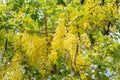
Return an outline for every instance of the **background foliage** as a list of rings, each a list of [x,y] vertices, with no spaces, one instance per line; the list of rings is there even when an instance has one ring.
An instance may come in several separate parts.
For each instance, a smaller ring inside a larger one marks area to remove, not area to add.
[[[44,79],[51,80],[107,80],[120,80],[120,34],[119,36],[120,28],[120,0],[1,0],[0,7],[0,79],[3,80],[46,80]]]

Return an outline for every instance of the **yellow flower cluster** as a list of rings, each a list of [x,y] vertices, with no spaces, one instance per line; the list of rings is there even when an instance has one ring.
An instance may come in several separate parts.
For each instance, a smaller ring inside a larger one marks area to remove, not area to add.
[[[91,44],[91,42],[87,34],[85,33],[81,35],[81,41],[83,42],[81,42],[85,48],[89,48]]]

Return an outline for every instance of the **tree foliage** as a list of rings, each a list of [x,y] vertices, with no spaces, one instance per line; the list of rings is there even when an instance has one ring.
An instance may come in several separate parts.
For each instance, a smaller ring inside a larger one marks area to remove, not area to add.
[[[96,79],[101,80],[108,80],[112,79],[119,80],[120,78],[120,59],[119,61],[120,53],[120,34],[119,36],[120,28],[120,0],[7,0],[3,3],[6,0],[2,0],[2,3],[0,5],[0,79],[3,80],[45,80],[43,79],[54,80],[92,80]]]

